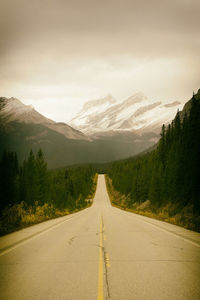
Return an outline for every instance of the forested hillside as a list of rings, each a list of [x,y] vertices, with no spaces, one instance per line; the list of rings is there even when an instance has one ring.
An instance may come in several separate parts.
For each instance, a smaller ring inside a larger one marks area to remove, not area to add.
[[[16,153],[10,152],[4,152],[0,162],[0,193],[1,197],[0,206],[0,233],[2,234],[24,226],[30,225],[51,218],[64,215],[70,213],[88,206],[94,193],[96,185],[94,166],[86,165],[82,167],[66,168],[48,171],[41,148],[35,155],[31,150],[27,160],[25,160],[21,166],[19,166]]]
[[[152,212],[164,211],[171,217],[179,216],[179,223],[195,229],[200,230],[200,177],[199,173],[200,169],[200,90],[186,105],[182,112],[178,112],[174,120],[167,128],[163,124],[159,144],[155,150],[142,156],[117,162],[112,165],[108,172],[109,177],[112,181],[113,188],[126,196],[113,199],[114,203],[125,208],[141,208],[141,210],[148,210]]]

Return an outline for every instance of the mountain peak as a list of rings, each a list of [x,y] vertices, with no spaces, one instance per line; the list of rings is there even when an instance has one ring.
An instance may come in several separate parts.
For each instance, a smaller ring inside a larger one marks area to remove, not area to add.
[[[38,112],[36,111],[32,105],[26,105],[16,98],[12,97],[10,98],[6,98],[2,97],[3,106],[1,109],[1,116],[2,116],[7,119],[7,122],[16,121],[26,123],[43,123],[44,121],[47,123],[54,123],[54,121],[50,120],[42,115]]]
[[[7,111],[10,110],[15,109],[30,110],[34,110],[34,107],[31,105],[26,105],[23,103],[18,99],[13,97],[9,98],[4,97],[0,97],[0,101],[5,104],[3,105],[6,106]]]
[[[21,107],[25,106],[21,101],[16,98],[13,97],[9,98],[4,97],[0,97],[0,102],[2,105],[1,109],[2,108],[6,106],[7,107]]]
[[[110,105],[116,103],[116,99],[111,95],[109,94],[103,98],[98,99],[94,100],[91,100],[87,102],[83,105],[83,111],[86,111],[92,108],[93,107],[98,107],[104,105]]]
[[[0,116],[5,123],[16,122],[22,124],[30,124],[34,125],[39,124],[59,133],[65,136],[66,138],[71,139],[88,140],[88,138],[81,132],[75,129],[64,123],[56,123],[56,122],[52,120],[47,118],[35,110],[33,106],[31,105],[26,105],[24,104],[19,100],[13,97],[11,98],[0,97]]]
[[[85,103],[82,108],[80,112],[70,121],[70,124],[74,127],[78,129],[81,128],[82,131],[82,128],[83,130],[82,125],[87,126],[88,120],[89,122],[90,117],[94,117],[93,118],[111,107],[115,106],[116,102],[117,102],[115,98],[111,95],[107,95],[106,97],[95,100],[91,100]]]
[[[131,105],[142,102],[148,98],[141,92],[139,92],[129,97],[125,100],[124,101],[123,103],[126,105]]]

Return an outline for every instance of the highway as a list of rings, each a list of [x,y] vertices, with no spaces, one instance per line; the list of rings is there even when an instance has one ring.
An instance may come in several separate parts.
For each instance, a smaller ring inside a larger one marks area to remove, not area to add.
[[[114,299],[118,300],[145,299],[182,299],[200,299],[200,234],[174,225],[123,211],[111,206],[107,192],[103,175],[99,175],[96,194],[91,207],[77,213],[35,225],[0,238],[0,300],[19,299],[87,299],[91,300]]]

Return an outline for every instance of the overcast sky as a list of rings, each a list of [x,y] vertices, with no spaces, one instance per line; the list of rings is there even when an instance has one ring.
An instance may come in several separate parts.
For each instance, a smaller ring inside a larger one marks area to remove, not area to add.
[[[73,113],[78,110],[84,101],[101,97],[107,94],[111,94],[118,99],[121,100],[140,90],[148,97],[167,102],[178,100],[184,103],[200,86],[200,36],[199,32],[200,24],[200,0],[138,0],[36,0],[32,1],[24,0],[0,0],[0,96],[15,97],[27,104],[31,104],[42,113],[56,120],[63,121],[68,121]]]

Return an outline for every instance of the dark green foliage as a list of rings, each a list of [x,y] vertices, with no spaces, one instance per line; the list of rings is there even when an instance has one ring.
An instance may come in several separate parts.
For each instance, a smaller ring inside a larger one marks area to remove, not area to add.
[[[6,205],[11,205],[14,203],[17,190],[17,176],[19,171],[18,166],[18,162],[16,153],[10,152],[4,152],[2,156],[2,158],[0,162],[0,213]]]
[[[40,148],[35,157],[31,149],[28,159],[24,161],[23,165],[20,169],[19,182],[19,201],[23,201],[29,205],[33,205],[36,201],[39,205],[41,205],[47,202],[48,194],[48,183],[47,164],[45,163],[43,153],[41,149]]]
[[[51,201],[57,208],[62,209],[68,208],[68,209],[72,210],[76,208],[80,208],[86,206],[86,201],[85,201],[91,190],[93,185],[93,179],[95,175],[95,168],[89,165],[86,165],[82,167],[73,167],[65,169],[49,171],[49,177],[50,187]]]
[[[47,168],[47,164],[44,160],[44,156],[42,151],[40,148],[36,156],[36,166],[37,174],[36,178],[37,188],[37,200],[40,205],[44,204],[48,199],[48,181]]]
[[[93,186],[93,180],[95,175],[95,171],[94,167],[87,165],[80,167],[74,167],[72,168],[47,171],[47,167],[42,150],[39,149],[35,156],[32,150],[30,152],[27,160],[25,160],[19,169],[18,164],[17,155],[12,152],[6,152],[4,153],[0,162],[0,192],[1,196],[0,209],[0,215],[4,208],[8,206],[23,202],[27,207],[47,204],[53,204],[54,207],[61,210],[65,209],[72,210],[81,208],[87,205],[86,199],[90,192]]]
[[[195,214],[200,214],[200,148],[200,100],[194,96],[190,101],[190,110],[187,112],[178,112],[173,122],[167,128],[163,125],[161,133],[161,137],[157,148],[153,151],[142,156],[137,157],[114,163],[112,165],[108,172],[109,176],[112,180],[114,188],[123,194],[128,195],[129,202],[126,206],[130,206],[135,202],[143,202],[149,199],[155,207],[160,207],[170,202],[182,208],[186,206],[191,206]]]

